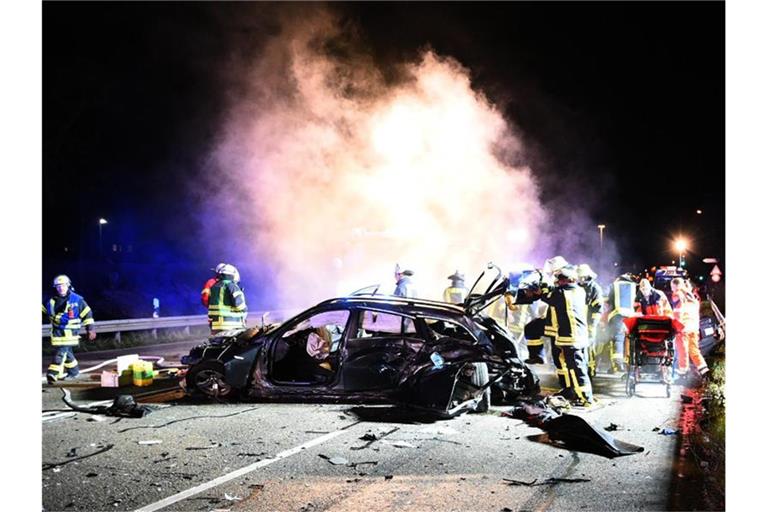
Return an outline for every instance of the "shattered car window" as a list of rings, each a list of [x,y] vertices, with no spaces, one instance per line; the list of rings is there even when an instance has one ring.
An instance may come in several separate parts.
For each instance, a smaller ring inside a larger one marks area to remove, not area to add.
[[[416,332],[412,321],[402,316],[386,313],[367,310],[361,312],[361,318],[359,323],[357,336],[358,338],[374,336],[389,335],[412,334]]]
[[[428,328],[431,339],[438,342],[441,338],[448,337],[462,339],[474,342],[477,341],[468,330],[463,325],[442,319],[430,318],[424,318],[425,322]]]

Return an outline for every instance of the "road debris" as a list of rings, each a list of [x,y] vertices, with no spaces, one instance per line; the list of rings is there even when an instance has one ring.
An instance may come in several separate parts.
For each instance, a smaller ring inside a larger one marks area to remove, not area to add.
[[[161,444],[162,442],[162,440],[152,439],[154,440],[146,440],[138,441],[137,443],[140,445],[152,445]]]
[[[582,417],[576,415],[560,413],[539,400],[526,402],[524,401],[507,411],[508,416],[524,420],[528,425],[539,428],[545,431],[549,440],[561,443],[571,450],[583,451],[589,453],[593,453],[610,458],[638,453],[644,451],[643,447],[624,442],[614,438],[605,430],[592,425]]]
[[[383,443],[386,444],[399,448],[416,448],[416,446],[406,441],[394,441],[384,440]]]
[[[74,458],[70,458],[69,460],[63,462],[47,463],[43,463],[42,470],[44,471],[49,470],[53,470],[53,472],[57,473],[61,470],[61,466],[100,454],[110,450],[115,446],[110,444],[90,454]]]
[[[185,450],[206,450],[223,446],[222,444],[217,442],[213,442],[212,444],[208,446],[196,447],[186,447]]]
[[[337,456],[333,457],[323,454],[318,454],[318,456],[324,459],[330,461],[328,462],[334,465],[345,465],[350,464],[348,460],[342,457]]]
[[[230,495],[227,493],[226,492],[224,496],[226,500],[231,501],[240,501],[243,499],[235,495]]]
[[[393,479],[393,475],[385,475],[384,478],[385,480],[389,480]]]
[[[169,425],[185,421],[196,419],[225,418],[234,416],[258,409],[258,407],[252,407],[237,412],[224,415],[198,415],[185,418],[176,419],[160,425],[155,425],[135,426],[119,430],[117,432],[122,433],[132,430],[139,429],[154,429],[163,428]]]
[[[658,430],[659,435],[664,435],[671,436],[676,435],[680,432],[676,429],[666,427],[659,430],[660,429],[654,429],[655,431]]]
[[[610,423],[607,427],[603,428],[605,429],[603,430],[610,431],[624,430],[624,427],[620,425],[614,423]]]
[[[367,444],[360,446],[356,446],[350,447],[350,450],[361,450],[369,447],[373,443],[378,440],[382,439],[387,436],[399,430],[399,427],[397,427],[385,432],[379,432],[378,436],[373,433],[367,433],[359,438],[362,440],[367,440]]]
[[[507,485],[514,486],[534,486],[555,485],[561,483],[578,483],[589,482],[592,480],[588,478],[565,478],[552,477],[540,482],[536,479],[529,482],[518,480],[503,478],[503,480]]]

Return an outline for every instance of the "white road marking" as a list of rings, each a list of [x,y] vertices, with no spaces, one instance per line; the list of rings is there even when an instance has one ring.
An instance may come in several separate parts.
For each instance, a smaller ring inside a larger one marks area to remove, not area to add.
[[[340,435],[352,425],[349,425],[343,429],[335,431],[314,439],[294,448],[279,453],[274,457],[269,459],[265,459],[222,476],[208,482],[186,490],[136,510],[135,512],[152,512],[158,510],[187,498],[256,470],[286,458],[308,448],[321,444],[334,438]]]

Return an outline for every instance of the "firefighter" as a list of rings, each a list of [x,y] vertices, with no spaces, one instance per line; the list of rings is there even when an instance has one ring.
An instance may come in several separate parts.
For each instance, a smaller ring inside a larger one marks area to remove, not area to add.
[[[204,286],[201,292],[201,302],[204,307],[208,308],[211,287],[215,284],[218,279],[219,274],[226,264],[224,263],[220,263],[214,269],[210,269],[214,272],[214,276],[209,279],[205,282]]]
[[[699,302],[694,296],[690,283],[678,277],[671,281],[673,316],[685,327],[676,335],[675,344],[675,350],[677,362],[677,375],[682,380],[687,376],[689,369],[689,359],[692,361],[701,377],[707,378],[709,370],[708,366],[699,349]]]
[[[399,264],[396,264],[395,269],[396,288],[393,294],[396,296],[401,297],[413,298],[417,297],[417,292],[413,280],[411,279],[414,274],[412,270],[403,269]]]
[[[597,329],[600,319],[603,300],[603,293],[601,288],[596,279],[597,275],[588,264],[581,264],[576,267],[579,285],[585,290],[587,310],[587,323],[588,329],[589,345],[586,351],[588,358],[588,369],[590,378],[594,378],[596,374],[597,360],[596,341]]]
[[[635,316],[635,302],[637,294],[637,287],[630,274],[625,273],[615,279],[610,287],[606,306],[607,316],[607,324],[609,337],[610,367],[610,374],[624,371],[625,365],[624,352],[627,330],[623,319]]]
[[[451,286],[450,286],[444,290],[443,297],[444,302],[447,302],[457,304],[463,304],[469,292],[465,285],[464,279],[464,275],[457,270],[447,278],[451,281]]]
[[[546,302],[546,298],[554,287],[554,274],[569,263],[561,256],[556,256],[545,261],[544,268],[540,273],[542,277],[540,289],[540,300],[535,301],[531,304],[530,309],[532,320],[524,327],[524,334],[528,350],[529,356],[525,361],[528,364],[544,364],[545,328],[545,318],[547,309]]]
[[[247,305],[243,291],[239,285],[240,277],[237,268],[229,264],[225,264],[218,270],[216,283],[211,287],[208,308],[208,316],[212,334],[227,330],[245,327],[247,314]]]
[[[638,284],[637,308],[637,312],[643,315],[668,316],[671,317],[674,315],[669,301],[664,293],[652,287],[648,279],[643,278]]]
[[[552,352],[558,378],[561,388],[558,394],[572,401],[575,405],[588,406],[594,403],[591,384],[588,372],[586,350],[589,344],[586,292],[577,283],[578,276],[575,267],[567,266],[555,271],[556,285],[546,300],[548,307],[545,334],[552,338]]]
[[[56,290],[56,295],[49,300],[47,304],[42,306],[42,310],[51,324],[51,345],[57,348],[52,361],[48,368],[46,376],[48,383],[52,384],[59,380],[67,377],[74,378],[80,373],[77,360],[74,355],[74,347],[79,346],[79,332],[81,327],[85,327],[89,341],[95,340],[96,335],[93,316],[91,309],[82,297],[74,292],[71,281],[66,275],[58,275],[53,282],[53,286]]]

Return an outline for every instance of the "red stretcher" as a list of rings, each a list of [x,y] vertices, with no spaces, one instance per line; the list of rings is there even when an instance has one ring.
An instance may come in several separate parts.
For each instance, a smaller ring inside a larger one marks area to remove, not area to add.
[[[628,371],[626,381],[626,394],[630,397],[634,395],[637,383],[657,383],[666,385],[666,397],[671,397],[672,369],[674,357],[675,336],[684,326],[678,321],[666,316],[658,316],[647,315],[623,319],[628,331],[624,350],[628,360]]]

